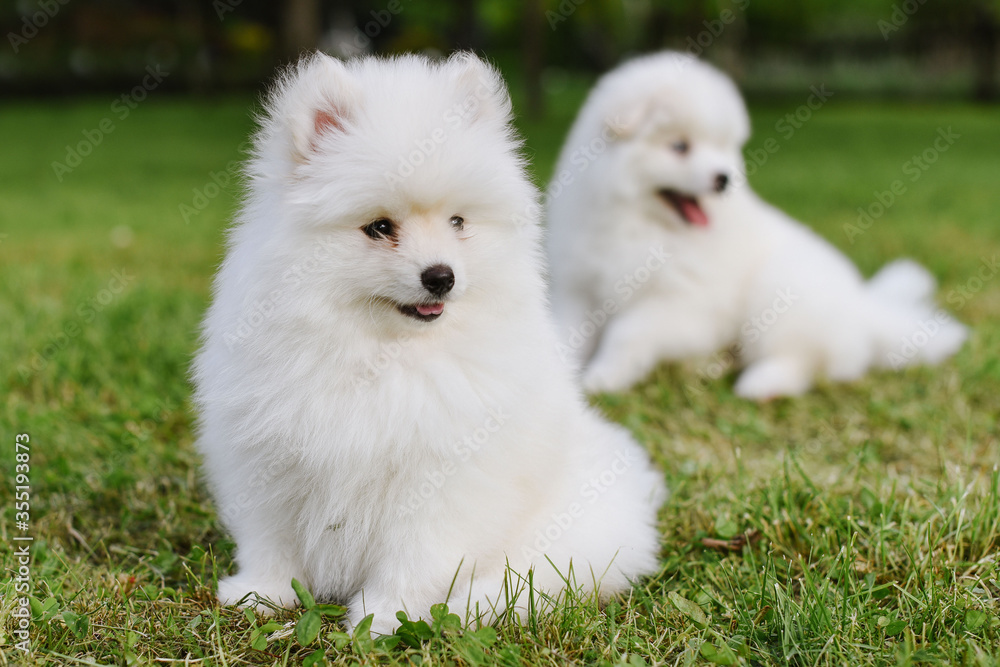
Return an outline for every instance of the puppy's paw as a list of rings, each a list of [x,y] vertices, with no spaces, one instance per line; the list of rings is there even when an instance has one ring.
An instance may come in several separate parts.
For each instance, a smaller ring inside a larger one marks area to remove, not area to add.
[[[593,394],[605,392],[621,392],[627,390],[634,382],[633,378],[620,368],[604,363],[594,363],[584,373],[581,381],[584,391],[589,394]]]
[[[802,363],[792,359],[767,359],[751,364],[740,376],[735,387],[735,393],[740,397],[761,402],[784,396],[796,396],[805,393],[811,385],[812,378],[810,373]]]
[[[393,635],[401,624],[396,617],[396,611],[390,611],[388,607],[377,609],[370,608],[362,609],[360,605],[351,604],[347,615],[343,620],[347,633],[352,633],[357,625],[369,614],[374,614],[370,630],[373,635]]]
[[[270,615],[274,613],[274,607],[290,609],[298,605],[299,601],[289,582],[267,581],[260,580],[254,581],[239,574],[219,581],[217,596],[222,606],[236,606],[240,608],[250,608],[261,614]]]

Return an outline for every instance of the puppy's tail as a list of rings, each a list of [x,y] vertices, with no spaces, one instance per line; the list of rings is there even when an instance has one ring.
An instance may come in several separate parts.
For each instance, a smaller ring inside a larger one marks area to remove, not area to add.
[[[891,303],[909,304],[928,303],[932,301],[936,288],[936,280],[928,270],[915,261],[907,259],[900,259],[889,263],[877,272],[868,282],[869,289],[876,298]]]
[[[934,303],[936,280],[928,270],[914,261],[905,259],[891,262],[875,274],[867,284],[871,296],[878,348],[877,358],[879,365],[895,369],[916,364],[937,364],[957,352],[968,336],[967,328]]]

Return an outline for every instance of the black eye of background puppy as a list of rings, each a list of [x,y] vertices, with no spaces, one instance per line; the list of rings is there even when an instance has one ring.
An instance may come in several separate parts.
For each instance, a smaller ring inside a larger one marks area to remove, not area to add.
[[[456,215],[452,217],[450,221],[454,228],[458,230],[464,229],[464,218]]]
[[[690,146],[687,140],[678,140],[671,144],[671,148],[676,152],[681,155],[685,155],[690,151]]]
[[[386,218],[381,218],[373,221],[361,229],[368,236],[373,239],[385,238],[394,236],[396,229],[395,224],[390,220]]]

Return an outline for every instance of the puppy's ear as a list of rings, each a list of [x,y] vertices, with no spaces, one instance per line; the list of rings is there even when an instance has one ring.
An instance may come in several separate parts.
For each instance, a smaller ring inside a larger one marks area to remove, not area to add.
[[[458,94],[458,100],[452,109],[457,116],[470,122],[493,119],[506,123],[510,118],[512,106],[507,88],[502,77],[495,68],[471,52],[457,52],[448,58],[444,66],[453,72],[455,88]]]
[[[360,108],[360,94],[351,74],[341,61],[321,53],[317,53],[301,60],[291,73],[286,84],[286,104],[285,109],[288,114],[292,156],[296,162],[305,162],[318,152],[324,138],[334,134],[348,132],[352,121]]]
[[[625,140],[633,138],[649,125],[652,120],[665,120],[666,112],[653,100],[647,98],[624,107],[620,107],[616,112],[605,117],[604,121],[607,131],[614,140]]]
[[[341,113],[335,106],[331,105],[329,109],[320,109],[315,112],[314,121],[314,135],[317,137],[327,132],[344,132],[344,119]]]

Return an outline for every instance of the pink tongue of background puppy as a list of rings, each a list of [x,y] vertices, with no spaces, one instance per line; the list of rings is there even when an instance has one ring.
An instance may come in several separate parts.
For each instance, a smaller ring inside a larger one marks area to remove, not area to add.
[[[709,223],[708,217],[694,198],[680,197],[678,203],[682,214],[689,223],[700,226],[707,226]]]
[[[421,316],[438,315],[443,312],[443,303],[436,303],[438,304],[420,305],[416,305],[416,310]]]

